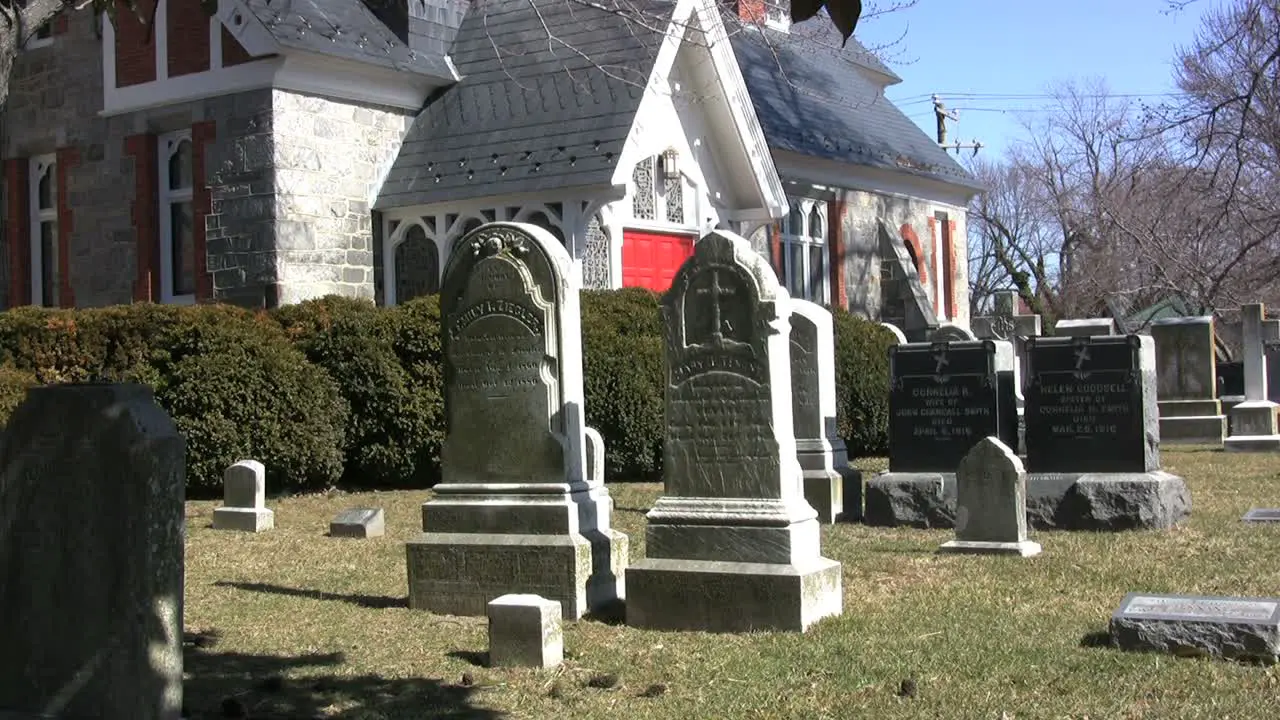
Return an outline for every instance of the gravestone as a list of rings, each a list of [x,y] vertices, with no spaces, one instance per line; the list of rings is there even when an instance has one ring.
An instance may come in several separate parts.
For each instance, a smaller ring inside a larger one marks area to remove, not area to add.
[[[994,313],[990,316],[974,318],[972,322],[974,334],[978,339],[991,339],[1011,342],[1015,359],[1014,368],[1014,388],[1018,417],[1018,443],[1012,446],[1020,453],[1025,453],[1024,435],[1025,427],[1023,420],[1025,403],[1022,390],[1027,371],[1027,358],[1026,343],[1029,338],[1040,336],[1042,332],[1041,317],[1037,314],[1024,315],[1016,312],[1018,297],[1016,292],[1006,290],[995,293]]]
[[[956,474],[957,491],[956,538],[943,544],[939,549],[943,553],[1006,554],[1028,557],[1040,554],[1042,546],[1028,539],[1026,512],[1026,474],[1020,460],[1009,447],[994,437],[987,437],[977,442],[959,464]]]
[[[1280,403],[1280,319],[1265,319],[1263,323],[1263,339],[1266,369],[1268,380],[1268,399],[1274,402]]]
[[[88,384],[34,387],[13,414],[0,447],[0,669],[0,709],[33,717],[126,718],[141,720],[176,720],[181,716],[183,695],[182,620],[183,615],[185,442],[171,419],[156,403],[150,387],[130,384]]]
[[[1111,618],[1109,629],[1112,645],[1123,650],[1162,652],[1182,656],[1201,655],[1273,663],[1280,659],[1280,598],[1245,598],[1129,593]]]
[[[1280,509],[1262,508],[1252,508],[1240,519],[1244,522],[1257,523],[1265,523],[1280,522]]]
[[[329,536],[334,537],[367,539],[385,536],[385,514],[382,508],[349,508],[339,512],[330,523]]]
[[[560,665],[563,660],[562,610],[559,602],[529,594],[508,594],[495,599],[487,604],[489,643],[489,667],[520,667],[551,668]]]
[[[1017,446],[1014,356],[1009,341],[984,341],[912,343],[890,347],[889,448],[889,469],[866,483],[864,517],[867,524],[885,526],[952,527],[955,515],[955,469],[966,454],[980,439],[994,435],[1007,445]]]
[[[1030,374],[1027,386],[1027,461],[1030,515],[1036,526],[1069,529],[1110,530],[1172,527],[1190,513],[1190,493],[1183,479],[1160,470],[1160,426],[1156,402],[1155,352],[1150,336],[1098,336],[1036,338],[1029,342]]]
[[[603,438],[599,431],[590,427],[585,427],[584,429],[587,476],[588,481],[594,485],[599,486],[604,486],[604,469],[605,447]]]
[[[1079,318],[1059,320],[1054,327],[1054,337],[1078,337],[1111,336],[1117,334],[1116,322],[1111,318]]]
[[[973,332],[967,328],[953,323],[942,323],[930,333],[929,338],[931,342],[957,341],[972,341],[977,339]]]
[[[817,510],[820,522],[833,523],[840,517],[847,520],[856,520],[862,517],[862,477],[859,471],[849,467],[846,447],[836,428],[835,352],[831,312],[814,303],[794,298],[791,302],[791,334],[790,338],[792,390],[792,412],[798,461],[803,471],[805,499]]]
[[[1155,344],[1161,441],[1168,444],[1223,444],[1227,422],[1217,395],[1216,353],[1213,316],[1168,318],[1154,321],[1149,328]]]
[[[895,344],[905,344],[907,339],[903,331],[896,326],[890,323],[882,322],[881,326],[888,330],[893,336]]]
[[[274,528],[274,512],[265,508],[265,467],[257,460],[242,460],[226,468],[224,475],[224,506],[214,510],[212,523],[213,529],[260,532]]]
[[[545,230],[529,224],[488,223],[455,241],[444,271],[440,297],[446,436],[441,450],[442,480],[422,508],[424,533],[406,545],[410,607],[445,614],[484,616],[488,602],[501,595],[534,593],[561,603],[566,618],[576,619],[623,598],[622,580],[628,554],[626,536],[611,529],[612,500],[602,483],[587,476],[583,397],[579,291],[572,261],[562,243]]]
[[[1244,452],[1274,452],[1280,450],[1280,432],[1277,415],[1280,405],[1269,400],[1263,323],[1265,316],[1263,304],[1248,304],[1241,308],[1243,342],[1242,347],[1244,370],[1244,400],[1231,408],[1231,436],[1225,440],[1224,446],[1227,451]]]
[[[768,263],[742,237],[716,230],[695,243],[693,255],[681,266],[663,300],[667,376],[665,386],[664,492],[647,515],[646,557],[626,570],[628,625],[652,629],[742,632],[753,630],[805,630],[821,618],[842,613],[841,564],[820,556],[818,513],[804,500],[793,429],[789,343],[791,302]]]

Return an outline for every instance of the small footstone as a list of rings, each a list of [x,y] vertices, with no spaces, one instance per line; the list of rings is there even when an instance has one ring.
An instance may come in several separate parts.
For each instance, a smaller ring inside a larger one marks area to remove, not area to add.
[[[260,532],[274,528],[274,512],[265,508],[265,469],[262,463],[255,460],[242,460],[227,468],[224,474],[224,506],[216,509],[213,514],[213,528],[221,530],[232,530],[248,532]]]
[[[1039,544],[1028,540],[1026,513],[1026,475],[1021,462],[1011,449],[995,437],[987,437],[977,443],[961,462],[956,473],[957,494],[956,539],[941,545],[940,552],[1033,556],[1042,552]]]
[[[530,594],[508,594],[489,602],[487,608],[489,623],[489,663],[491,667],[530,667],[551,668],[559,665],[563,659],[563,637],[561,625],[561,602]]]
[[[1242,522],[1269,523],[1280,522],[1280,509],[1254,508],[1248,511],[1242,518]]]
[[[329,533],[331,537],[360,538],[371,538],[382,537],[385,533],[385,516],[382,508],[348,508],[337,514],[331,523]]]
[[[1185,656],[1206,655],[1218,657],[1274,663],[1280,659],[1280,598],[1245,598],[1143,594],[1130,592],[1110,620],[1110,635],[1113,646],[1126,650],[1153,651]]]

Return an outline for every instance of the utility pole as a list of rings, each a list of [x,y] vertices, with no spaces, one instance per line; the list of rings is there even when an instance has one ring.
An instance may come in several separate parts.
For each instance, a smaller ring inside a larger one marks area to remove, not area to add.
[[[972,143],[965,143],[957,142],[947,145],[947,131],[946,120],[952,120],[958,122],[958,111],[947,109],[939,96],[935,94],[932,97],[936,119],[936,136],[938,144],[946,151],[955,150],[958,155],[961,149],[972,149],[974,157],[983,146],[976,138]]]

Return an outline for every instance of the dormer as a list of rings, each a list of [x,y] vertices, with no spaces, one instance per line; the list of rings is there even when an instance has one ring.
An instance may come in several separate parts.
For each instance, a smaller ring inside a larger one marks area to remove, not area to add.
[[[458,80],[446,54],[413,50],[359,1],[327,3],[323,14],[311,3],[293,3],[282,0],[221,0],[213,16],[203,9],[201,0],[137,0],[141,18],[155,17],[153,30],[134,13],[121,9],[114,23],[103,23],[104,115],[110,115],[263,88],[271,87],[417,111],[432,90]]]

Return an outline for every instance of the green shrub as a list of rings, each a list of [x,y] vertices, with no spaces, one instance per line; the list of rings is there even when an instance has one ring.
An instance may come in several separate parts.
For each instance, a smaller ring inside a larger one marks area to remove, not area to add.
[[[657,295],[647,290],[625,289],[616,291],[587,291],[582,294],[582,330],[584,353],[584,388],[587,424],[599,430],[605,442],[606,477],[613,481],[641,481],[661,478],[665,425],[663,388],[665,380],[662,327]]]
[[[895,343],[891,332],[879,324],[838,309],[833,311],[837,397],[837,426],[841,437],[845,440],[850,457],[880,456],[888,451],[888,396],[889,388],[888,349]]]
[[[419,487],[429,486],[440,479],[440,452],[445,433],[445,421],[443,399],[443,359],[440,335],[440,309],[438,296],[433,295],[413,299],[390,310],[390,321],[393,328],[393,347],[401,365],[411,381],[425,428],[425,433],[415,451],[413,484]]]
[[[261,461],[267,470],[267,487],[273,492],[284,490],[314,490],[334,486],[341,477],[347,407],[332,378],[292,346],[281,328],[269,319],[246,311],[201,306],[180,309],[179,322],[158,333],[163,345],[152,352],[148,370],[152,374],[158,402],[170,413],[187,442],[188,492],[198,496],[220,492],[224,468],[241,459],[252,458]]]
[[[8,366],[0,366],[0,426],[6,424],[13,411],[25,398],[28,389],[39,384],[33,373]]]
[[[424,392],[414,374],[405,369],[395,348],[396,336],[402,331],[415,335],[432,331],[431,323],[401,328],[401,319],[417,317],[377,308],[369,301],[330,296],[279,309],[272,314],[296,346],[314,363],[323,368],[335,382],[349,408],[345,431],[343,484],[356,487],[414,487],[431,483],[438,453],[440,417],[438,393]]]

